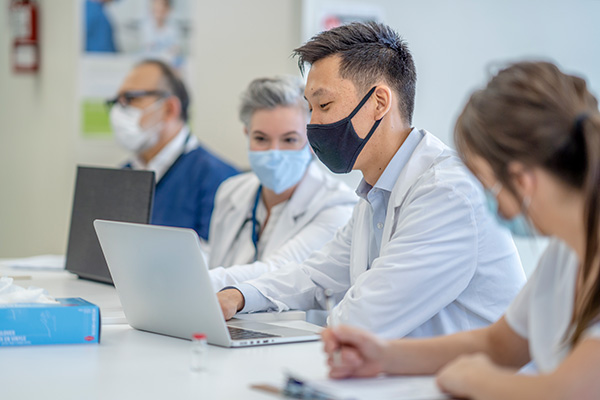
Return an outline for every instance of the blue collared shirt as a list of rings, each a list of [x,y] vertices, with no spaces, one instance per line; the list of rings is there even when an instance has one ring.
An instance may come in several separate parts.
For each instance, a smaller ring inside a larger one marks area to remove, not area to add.
[[[391,160],[374,186],[369,185],[363,178],[359,184],[355,193],[370,204],[372,215],[372,229],[370,237],[371,241],[369,255],[369,268],[372,261],[379,256],[384,225],[387,213],[388,205],[391,194],[401,172],[406,165],[424,135],[416,129],[413,129],[408,136],[400,148]]]
[[[372,215],[372,224],[373,228],[370,235],[369,267],[373,260],[379,256],[381,242],[388,205],[392,190],[401,172],[408,162],[414,151],[424,136],[418,129],[413,129],[387,166],[374,186],[369,185],[363,178],[356,191],[357,195],[365,200],[371,205]],[[244,308],[239,312],[246,312],[267,311],[275,309],[275,305],[253,286],[247,283],[243,283],[238,285],[222,289],[236,288],[241,292],[245,300]]]

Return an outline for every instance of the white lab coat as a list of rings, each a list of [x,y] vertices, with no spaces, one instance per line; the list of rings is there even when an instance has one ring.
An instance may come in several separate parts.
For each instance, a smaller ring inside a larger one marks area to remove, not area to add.
[[[259,181],[255,174],[251,172],[232,177],[224,182],[217,191],[209,234],[210,257],[209,262],[210,274],[215,290],[228,286],[240,283],[277,269],[284,264],[302,262],[313,252],[332,239],[336,231],[347,222],[358,199],[355,193],[343,183],[325,174],[313,161],[309,166],[305,175],[284,208],[264,249],[260,260],[251,264],[231,266],[223,265],[223,261],[241,227],[251,211],[259,185]]]
[[[389,200],[379,255],[368,268],[370,237],[372,226],[372,209],[365,200],[360,199],[348,224],[337,232],[335,238],[300,265],[285,267],[276,272],[248,282],[274,303],[278,310],[326,308],[323,290],[330,287],[340,303],[332,311],[339,322],[364,328],[387,338],[410,336],[423,337],[450,333],[482,327],[498,319],[526,280],[513,242],[508,231],[498,226],[485,207],[481,186],[467,170],[453,151],[430,133],[421,131],[424,136],[401,172]]]

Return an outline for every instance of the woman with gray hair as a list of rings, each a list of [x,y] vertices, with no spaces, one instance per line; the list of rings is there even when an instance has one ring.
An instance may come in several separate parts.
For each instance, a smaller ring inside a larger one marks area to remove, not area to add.
[[[326,174],[316,165],[307,138],[306,125],[311,117],[307,103],[303,96],[304,86],[300,78],[289,76],[280,77],[254,79],[242,96],[240,115],[249,149],[249,159],[252,171],[235,177],[224,182],[217,191],[209,234],[210,253],[209,262],[210,274],[215,290],[249,280],[288,264],[299,263],[332,238],[337,229],[346,223],[358,198],[348,187]]]

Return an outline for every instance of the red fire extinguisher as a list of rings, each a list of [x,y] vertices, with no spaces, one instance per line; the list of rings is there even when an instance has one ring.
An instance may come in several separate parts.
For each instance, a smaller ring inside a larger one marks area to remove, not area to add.
[[[12,63],[14,72],[35,72],[39,70],[40,60],[39,35],[38,23],[39,9],[36,0],[11,0],[9,13],[12,37]]]

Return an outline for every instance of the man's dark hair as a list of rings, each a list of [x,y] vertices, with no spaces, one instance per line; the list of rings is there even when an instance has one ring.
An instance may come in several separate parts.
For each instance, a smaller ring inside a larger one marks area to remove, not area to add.
[[[373,22],[363,23],[356,22],[322,32],[314,36],[305,44],[294,50],[293,55],[298,57],[298,63],[300,70],[304,74],[305,63],[312,64],[324,58],[338,54],[341,58],[339,74],[342,78],[352,81],[358,90],[366,93],[378,80],[382,80],[389,84],[399,97],[399,105],[402,118],[410,125],[412,121],[416,84],[416,70],[412,56],[405,41],[391,28],[383,24]]]
[[[137,66],[148,65],[156,65],[160,70],[166,86],[165,89],[178,98],[181,104],[180,119],[187,123],[188,119],[189,96],[186,87],[173,69],[163,61],[154,59],[146,59],[137,64]]]

